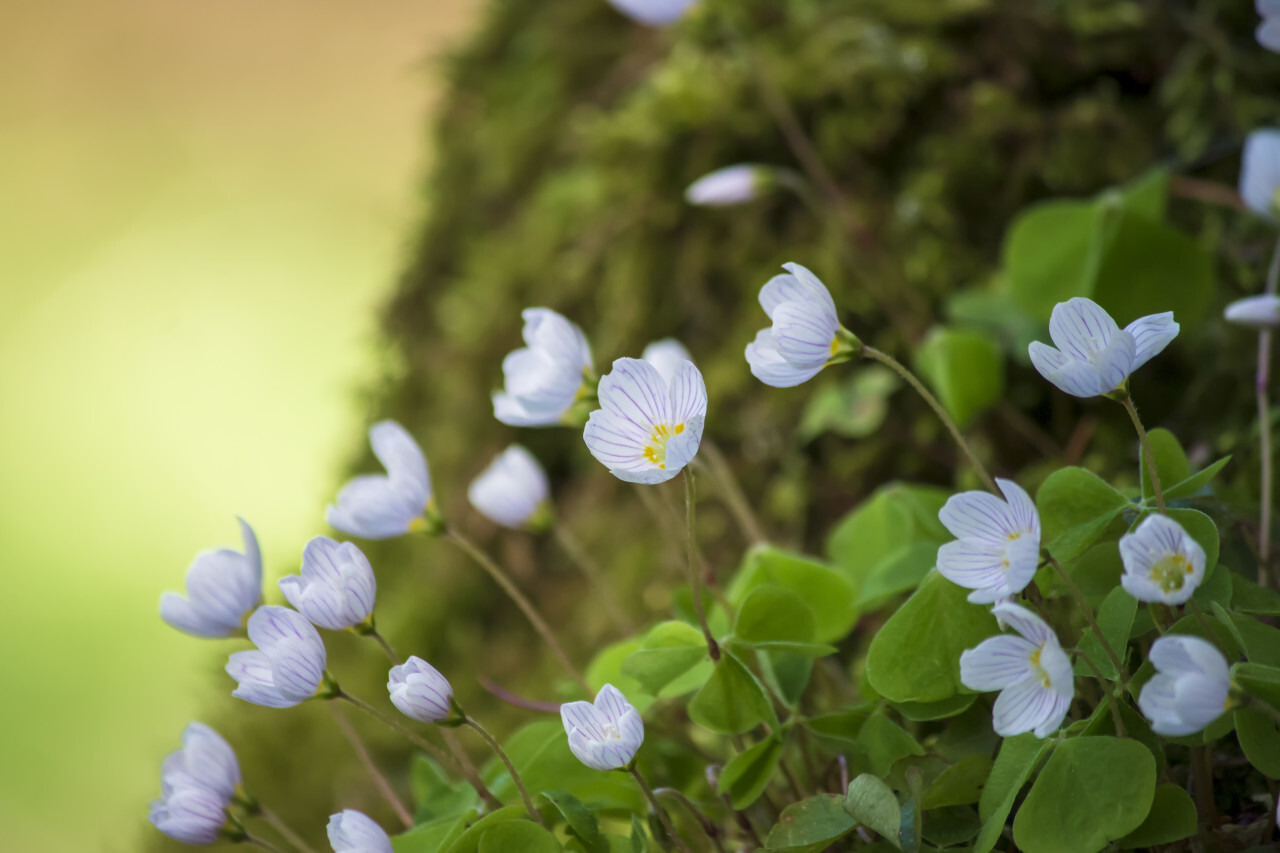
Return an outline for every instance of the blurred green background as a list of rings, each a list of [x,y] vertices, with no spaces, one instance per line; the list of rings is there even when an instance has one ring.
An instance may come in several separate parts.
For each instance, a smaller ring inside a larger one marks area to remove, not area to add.
[[[161,590],[182,588],[183,574],[197,550],[240,543],[234,516],[241,513],[258,531],[272,579],[294,569],[304,541],[323,527],[320,513],[363,426],[356,390],[381,367],[374,319],[402,261],[423,161],[422,128],[430,99],[432,54],[448,46],[466,25],[467,0],[383,0],[374,6],[313,0],[195,4],[157,0],[47,0],[0,4],[0,479],[0,569],[6,582],[3,627],[7,651],[0,663],[0,818],[6,851],[136,850],[145,831],[145,804],[158,793],[158,766],[191,716],[233,701],[217,672],[227,649],[172,632],[155,615]]]

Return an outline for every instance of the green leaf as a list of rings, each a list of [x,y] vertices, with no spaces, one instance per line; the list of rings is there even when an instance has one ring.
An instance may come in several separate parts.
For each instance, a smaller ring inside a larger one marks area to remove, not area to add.
[[[843,638],[851,629],[858,617],[856,588],[843,574],[813,559],[764,545],[752,548],[748,553],[741,568],[728,588],[728,598],[735,607],[741,607],[748,595],[756,588],[762,586],[782,587],[794,594],[810,608],[815,620],[814,642],[827,643]]]
[[[719,794],[729,795],[734,808],[740,810],[746,809],[759,798],[773,777],[783,752],[784,740],[780,732],[775,732],[732,758],[723,768],[718,785]]]
[[[997,340],[1004,351],[1021,364],[1029,365],[1028,345],[1043,335],[1043,325],[1001,289],[990,288],[986,289],[972,289],[955,293],[949,297],[945,306],[945,313],[948,320],[962,326],[981,329]]]
[[[638,681],[622,674],[622,667],[628,657],[642,646],[642,641],[636,637],[606,646],[598,652],[589,664],[584,675],[591,686],[598,690],[606,684],[612,684],[624,693],[638,712],[643,714],[655,701],[654,697],[645,692]]]
[[[844,797],[833,794],[819,794],[786,807],[766,838],[765,850],[792,853],[818,853],[854,829],[857,822],[844,810]]]
[[[748,731],[762,722],[769,722],[776,727],[776,719],[766,694],[754,675],[731,653],[724,651],[710,678],[689,703],[688,712],[691,720],[709,730],[723,734],[738,734]]]
[[[925,813],[922,834],[927,841],[941,848],[956,846],[974,838],[980,830],[981,822],[974,808],[961,806],[944,808]]]
[[[1118,190],[1107,190],[1103,193],[1118,193],[1120,204],[1133,213],[1155,221],[1164,221],[1167,203],[1169,184],[1169,173],[1161,168],[1153,168]]]
[[[1165,765],[1165,745],[1161,738],[1152,731],[1147,720],[1127,703],[1120,701],[1118,704],[1120,717],[1127,736],[1136,740],[1146,746],[1156,763],[1157,773],[1161,772]],[[1107,705],[1100,703],[1079,734],[1086,735],[1118,735],[1115,728],[1113,715]]]
[[[1109,643],[1111,649],[1124,660],[1130,633],[1137,610],[1137,600],[1121,587],[1116,587],[1106,597],[1097,611],[1096,617],[1104,639]],[[1081,638],[1080,647],[1094,663],[1105,679],[1116,680],[1119,674],[1091,626]],[[1081,658],[1075,662],[1075,671],[1077,675],[1094,676],[1093,669]]]
[[[431,757],[419,753],[414,755],[410,770],[410,780],[415,806],[415,823],[423,823],[444,817],[453,817],[478,806],[479,798],[472,786],[463,781],[451,781]]]
[[[1269,616],[1280,616],[1280,593],[1267,587],[1262,587],[1242,575],[1232,577],[1232,591],[1230,600],[1231,608],[1238,612],[1252,615]]]
[[[1193,592],[1192,599],[1202,607],[1209,607],[1213,604],[1226,605],[1231,601],[1233,589],[1236,580],[1243,578],[1224,567],[1220,570],[1215,570],[1212,574],[1207,576]]]
[[[943,407],[963,430],[976,416],[1003,397],[1005,382],[1004,359],[998,344],[982,331],[934,327],[917,349],[914,360],[917,370],[936,393]]]
[[[1014,300],[1039,320],[1047,321],[1054,305],[1075,296],[1087,296],[1092,292],[1091,269],[1091,249],[1101,216],[1096,204],[1088,201],[1052,200],[1026,207],[1014,220],[1006,234],[1002,255],[1004,276]]]
[[[1235,711],[1235,727],[1238,740],[1245,755],[1254,768],[1269,778],[1280,779],[1280,729],[1272,718],[1262,710],[1252,707],[1243,707]]]
[[[913,755],[920,756],[925,754],[924,750],[914,738],[887,717],[883,711],[878,711],[869,717],[859,732],[858,739],[867,749],[872,773],[879,777],[887,776],[895,763],[902,758]]]
[[[951,717],[962,713],[974,704],[977,698],[977,694],[958,694],[938,702],[923,703],[917,702],[907,702],[891,703],[893,707],[907,719],[918,722],[934,721]]]
[[[526,725],[502,744],[530,791],[563,791],[579,799],[602,807],[643,811],[646,802],[632,781],[623,774],[604,774],[586,767],[569,750],[563,726],[559,720],[545,719]],[[494,758],[486,767],[483,775],[500,800],[510,801],[519,797],[504,766]]]
[[[444,850],[466,829],[468,823],[477,819],[477,811],[469,810],[458,815],[439,818],[415,826],[398,836],[392,837],[392,847],[395,853],[439,853]]]
[[[1167,490],[1171,484],[1180,483],[1190,478],[1190,468],[1185,452],[1174,434],[1164,428],[1156,428],[1148,431],[1148,439],[1155,461],[1156,470],[1163,490]],[[1141,494],[1144,500],[1153,498],[1154,494],[1145,451],[1139,453],[1142,484]]]
[[[1250,662],[1270,666],[1280,666],[1280,630],[1250,617],[1237,614],[1230,616],[1243,643],[1243,651]]]
[[[1181,481],[1171,485],[1162,482],[1166,500],[1174,500],[1192,497],[1204,488],[1221,470],[1232,459],[1231,455],[1218,460],[1205,468]]]
[[[1155,762],[1148,750],[1136,741],[1111,737],[1086,737],[1068,739],[1058,746],[1031,788],[1014,821],[1014,842],[1026,853],[1096,853],[1113,841],[1137,829],[1149,813],[1153,800],[1156,782]]]
[[[889,411],[889,397],[901,386],[901,382],[891,370],[880,365],[863,365],[844,382],[824,384],[816,390],[807,403],[798,430],[801,439],[807,442],[828,431],[847,438],[860,438],[872,435],[883,423]]]
[[[455,838],[448,847],[442,849],[443,853],[479,853],[479,845],[482,838],[488,831],[501,824],[514,821],[528,821],[528,814],[522,805],[508,805],[484,815]]]
[[[635,680],[645,692],[655,695],[670,683],[691,669],[708,656],[706,640],[698,629],[684,622],[668,621],[654,626],[645,637],[640,647],[625,658],[620,669],[622,674]]]
[[[1249,694],[1266,702],[1276,708],[1280,708],[1280,668],[1251,662],[1246,663],[1242,662],[1234,665],[1231,670],[1232,679]]]
[[[1042,525],[1042,540],[1051,552],[1060,562],[1072,559],[1086,550],[1107,528],[1116,517],[1130,502],[1118,491],[1091,472],[1077,466],[1057,470],[1048,477],[1037,492],[1036,502]]]
[[[939,775],[927,789],[924,794],[922,806],[924,810],[977,803],[993,767],[991,759],[984,755],[974,755],[965,758],[951,765]]]
[[[770,585],[763,585],[755,588],[748,594],[739,609],[734,626],[734,639],[743,644],[781,649],[786,646],[811,646],[816,632],[816,622],[812,611],[798,596],[784,588]]]
[[[608,853],[608,844],[601,834],[596,816],[573,795],[560,791],[542,791],[542,796],[549,800],[560,812],[565,819],[572,835],[579,839],[584,850],[588,853]]]
[[[858,743],[858,734],[873,711],[869,707],[853,708],[808,719],[804,724],[810,731],[819,736],[851,743]]]
[[[901,807],[892,789],[876,775],[862,774],[850,783],[844,802],[844,810],[860,824],[876,832],[900,850],[899,834],[901,826]]]
[[[1104,542],[1090,548],[1074,560],[1064,564],[1064,568],[1088,600],[1096,605],[1119,586],[1124,566],[1115,542]],[[1051,576],[1059,594],[1066,594],[1067,590],[1054,572]]]
[[[632,814],[631,818],[632,828],[630,839],[632,853],[648,853],[649,849],[649,841],[643,824],[637,815]]]
[[[1219,549],[1219,535],[1216,523],[1207,515],[1199,510],[1182,508],[1184,509],[1169,509],[1167,513],[1169,517],[1180,524],[1186,531],[1205,551],[1205,579],[1210,578],[1218,563]]]
[[[563,849],[560,843],[545,829],[532,822],[521,821],[517,822],[500,823],[488,829],[480,839],[478,853],[511,853],[516,850],[525,853],[560,853]]]
[[[961,653],[997,632],[996,622],[987,609],[967,602],[967,591],[933,571],[912,596],[885,623],[872,641],[868,653],[866,671],[872,686],[885,698],[897,702],[936,702],[950,698],[961,690],[958,661]]]
[[[1028,733],[1004,739],[979,800],[979,814],[983,824],[982,829],[974,843],[974,853],[989,853],[1000,838],[1017,796],[1044,756],[1054,748],[1054,741],[1036,738],[1033,734]]]
[[[1121,839],[1117,844],[1121,849],[1152,848],[1174,842],[1192,836],[1197,831],[1197,811],[1189,795],[1178,784],[1162,783],[1156,787],[1150,812],[1142,825]]]

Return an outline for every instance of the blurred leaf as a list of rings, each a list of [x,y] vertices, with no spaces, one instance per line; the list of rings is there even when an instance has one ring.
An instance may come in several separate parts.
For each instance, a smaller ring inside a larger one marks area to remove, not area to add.
[[[847,438],[859,438],[872,435],[882,426],[889,409],[888,398],[900,387],[901,382],[891,370],[878,364],[859,367],[847,381],[823,386],[814,393],[807,403],[798,428],[800,438],[807,442],[828,431]]]
[[[815,619],[814,642],[825,643],[843,638],[857,621],[856,589],[843,574],[814,559],[765,545],[755,547],[749,551],[740,570],[728,587],[730,603],[739,608],[750,593],[759,586],[782,587],[796,596],[810,608]]]
[[[606,646],[598,652],[589,664],[584,674],[589,684],[597,690],[607,684],[612,684],[627,696],[632,705],[642,714],[655,702],[654,697],[648,694],[636,680],[622,673],[622,668],[627,658],[641,647],[642,641],[636,637]]]
[[[453,842],[443,849],[443,853],[479,853],[479,845],[482,838],[488,831],[501,824],[514,821],[526,821],[528,816],[523,805],[508,805],[482,816],[456,838]]]
[[[853,830],[857,824],[844,809],[844,797],[833,794],[819,794],[802,801],[787,806],[766,838],[765,849],[769,851],[786,851],[790,853],[818,853]]]
[[[1262,774],[1272,779],[1280,779],[1280,728],[1270,715],[1259,709],[1251,707],[1243,707],[1235,711],[1235,729],[1241,748],[1249,762]]]
[[[1185,453],[1177,439],[1170,431],[1162,428],[1156,428],[1148,431],[1148,439],[1155,461],[1156,468],[1166,499],[1170,499],[1168,492],[1171,485],[1184,483],[1191,475],[1189,464]],[[1144,500],[1151,499],[1154,495],[1146,453],[1140,451],[1139,456],[1142,481],[1142,496]]]
[[[1163,783],[1156,787],[1150,812],[1142,825],[1121,839],[1117,845],[1122,849],[1153,848],[1187,838],[1195,834],[1197,827],[1197,811],[1190,797],[1179,785]]]
[[[1030,343],[1044,336],[1044,324],[1029,314],[1005,290],[989,289],[962,291],[951,296],[946,304],[946,313],[949,320],[962,327],[974,327],[982,330],[996,340],[1007,355],[1023,365],[1031,364],[1027,352]]]
[[[469,823],[477,818],[478,812],[471,810],[458,815],[440,818],[415,826],[402,834],[392,838],[392,846],[395,853],[438,853],[442,850],[446,850],[451,843],[463,833]]]
[[[991,759],[982,755],[974,755],[952,764],[937,777],[925,792],[922,805],[924,810],[977,803],[993,766]]]
[[[914,361],[918,371],[935,392],[944,408],[962,429],[969,425],[977,415],[1001,399],[1004,393],[1004,360],[998,344],[983,332],[934,327],[916,350]]]
[[[1097,204],[1086,201],[1053,200],[1039,203],[1026,208],[1016,217],[1006,233],[1002,256],[1004,277],[1016,302],[1037,319],[1046,322],[1054,305],[1075,296],[1089,296],[1092,292],[1093,248],[1101,219]]]
[[[654,626],[645,637],[640,648],[631,653],[623,662],[620,669],[622,674],[635,680],[647,693],[655,695],[671,682],[691,669],[707,657],[707,643],[701,632],[687,623],[676,621],[667,621]]]
[[[730,796],[733,808],[740,810],[746,809],[759,798],[773,777],[783,752],[784,739],[779,732],[775,732],[732,758],[723,768],[718,785],[719,794]]]
[[[478,853],[511,853],[516,850],[525,853],[559,853],[563,848],[556,838],[545,829],[530,821],[519,821],[499,824],[488,829],[480,839]]]
[[[854,743],[858,743],[858,734],[872,713],[870,706],[861,708],[854,708],[810,718],[804,724],[811,731],[820,736]]]
[[[1242,662],[1234,665],[1231,671],[1232,679],[1238,683],[1247,693],[1264,701],[1276,708],[1280,708],[1280,667],[1271,666],[1249,662]]]
[[[1268,587],[1262,587],[1243,576],[1232,576],[1232,590],[1230,600],[1231,608],[1242,613],[1263,616],[1280,616],[1280,594]]]
[[[596,816],[576,798],[570,794],[560,791],[541,791],[542,796],[548,799],[560,812],[567,822],[570,832],[580,840],[582,846],[587,853],[608,853],[608,845],[601,835]]]
[[[464,781],[452,781],[446,776],[433,759],[422,753],[414,754],[410,770],[410,781],[415,807],[415,823],[423,823],[444,817],[453,817],[479,805],[479,798],[473,787]]]
[[[923,837],[931,843],[940,847],[952,847],[973,839],[981,829],[981,822],[974,808],[961,806],[941,808],[924,813]]]

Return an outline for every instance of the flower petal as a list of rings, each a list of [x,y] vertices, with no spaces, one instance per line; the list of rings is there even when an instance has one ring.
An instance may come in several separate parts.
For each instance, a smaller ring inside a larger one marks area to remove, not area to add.
[[[1052,311],[1049,326],[1050,336],[1057,348],[1065,355],[1076,360],[1089,361],[1094,355],[1107,349],[1119,329],[1113,318],[1102,308],[1090,299],[1082,297],[1074,297],[1056,305]]]
[[[1241,170],[1239,181],[1239,191],[1247,206],[1260,216],[1275,220],[1277,193],[1280,189],[1280,130],[1267,128],[1253,131],[1247,137],[1243,147]],[[1258,29],[1258,40],[1264,47],[1280,52],[1280,28],[1275,20],[1266,20]]]
[[[1023,514],[1024,507],[1015,507],[988,492],[974,490],[950,496],[938,514],[939,519],[951,534],[961,539],[973,539],[988,543],[1004,545],[1009,541],[1011,535],[1028,533],[1030,528]]]
[[[653,366],[642,360],[624,357],[615,360],[611,372],[600,379],[598,394],[602,409],[631,423],[647,434],[657,425],[672,423],[671,398],[668,389],[661,376]]]
[[[1004,689],[1027,679],[1034,672],[1030,657],[1039,647],[1021,636],[1002,635],[989,638],[973,649],[964,651],[960,659],[960,681],[969,689],[981,692]]]
[[[640,357],[652,365],[669,385],[684,361],[692,362],[693,358],[682,344],[673,337],[652,342],[646,346]]]
[[[1136,370],[1162,351],[1179,334],[1180,325],[1174,321],[1172,312],[1165,312],[1139,318],[1124,328],[1135,340],[1135,355],[1132,369]]]
[[[1069,357],[1058,350],[1038,341],[1029,344],[1028,351],[1029,357],[1036,370],[1047,380],[1064,392],[1076,397],[1085,398],[1102,395],[1111,389],[1104,387],[1100,375],[1089,363]]]
[[[1001,621],[1035,644],[1042,647],[1051,642],[1058,644],[1057,636],[1049,625],[1035,613],[1017,604],[1006,602],[994,605],[992,612]]]
[[[745,355],[752,374],[759,380],[772,387],[784,388],[797,386],[807,381],[821,371],[824,365],[799,368],[792,364],[783,357],[777,346],[771,329],[762,329],[754,341],[746,346]]]
[[[701,373],[691,361],[685,361],[678,368],[669,383],[669,389],[671,421],[673,425],[683,424],[696,417],[706,416],[708,401],[705,383]]]
[[[401,492],[407,500],[424,507],[431,494],[429,474],[425,458],[420,447],[404,427],[391,419],[374,424],[369,431],[370,444],[375,455],[385,468],[391,479],[402,483]]]
[[[1264,294],[1237,300],[1229,304],[1224,311],[1224,318],[1230,322],[1261,329],[1280,327],[1280,297],[1273,294]]]

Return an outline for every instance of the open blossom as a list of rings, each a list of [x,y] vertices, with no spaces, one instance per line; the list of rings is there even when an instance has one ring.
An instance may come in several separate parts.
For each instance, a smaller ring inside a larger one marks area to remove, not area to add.
[[[1075,297],[1054,306],[1048,328],[1056,349],[1038,341],[1029,344],[1029,356],[1037,371],[1046,379],[1068,394],[1084,398],[1108,394],[1121,388],[1133,372],[1163,350],[1178,334],[1179,328],[1171,311],[1139,318],[1122,330],[1105,310],[1085,297]]]
[[[1260,329],[1280,327],[1280,297],[1273,294],[1263,294],[1238,300],[1229,304],[1224,311],[1224,317],[1227,321]]]
[[[358,811],[348,809],[331,816],[327,827],[328,837],[334,853],[392,853],[393,849],[390,839],[384,830],[370,818]]]
[[[1042,738],[1057,730],[1065,717],[1074,693],[1072,666],[1055,633],[1039,616],[1015,603],[1000,603],[991,610],[1001,623],[1012,627],[1020,637],[1006,634],[986,639],[974,649],[963,652],[960,660],[961,682],[970,689],[980,691],[1001,690],[993,708],[994,731],[1004,738],[1029,731]]]
[[[561,715],[571,751],[586,766],[599,770],[609,770],[625,768],[631,763],[644,738],[644,728],[641,716],[618,689],[609,684],[604,684],[593,702],[579,701],[562,704]]]
[[[974,590],[967,598],[972,603],[991,603],[1020,592],[1032,579],[1038,566],[1041,532],[1037,510],[1029,495],[1014,481],[997,478],[996,483],[1005,497],[1003,501],[988,492],[972,491],[951,496],[939,513],[939,519],[958,540],[941,546],[937,558],[937,569],[944,577],[963,587]]]
[[[387,471],[387,475],[367,475],[354,478],[338,493],[336,504],[328,507],[325,518],[331,526],[346,533],[368,539],[386,539],[405,534],[425,524],[423,517],[431,498],[431,484],[426,460],[419,446],[405,428],[394,421],[388,420],[373,425],[369,431],[370,442],[375,455]]]
[[[300,574],[287,576],[279,581],[279,586],[289,603],[314,624],[332,630],[344,630],[365,623],[372,614],[376,597],[376,582],[371,565],[363,553],[353,543],[340,543],[322,536],[314,538],[305,546]]]
[[[173,789],[151,804],[148,819],[162,833],[180,842],[193,845],[211,845],[220,839],[223,826],[227,821],[227,799],[210,789],[197,785],[187,785]]]
[[[545,308],[531,308],[521,312],[524,319],[523,338],[527,346],[507,354],[503,364],[505,390],[493,394],[494,415],[500,422],[511,426],[545,426],[557,424],[584,390],[585,378],[593,369],[590,347],[581,329],[556,312]]]
[[[765,167],[748,164],[738,164],[719,169],[701,177],[685,190],[685,199],[689,204],[704,206],[730,206],[752,201],[768,183],[769,170]]]
[[[502,453],[479,475],[473,480],[468,489],[468,500],[478,511],[497,524],[511,528],[520,528],[531,521],[549,499],[549,483],[545,472],[534,456],[521,445],[511,445]]]
[[[453,693],[451,685],[441,673],[429,664],[416,656],[412,656],[403,664],[394,666],[389,670],[388,690],[392,703],[405,715],[420,722],[435,723],[448,718],[453,714]]]
[[[1169,736],[1183,736],[1200,731],[1226,712],[1230,687],[1229,667],[1223,655],[1208,641],[1192,636],[1167,634],[1154,642],[1148,658],[1158,672],[1142,688],[1138,700],[1139,708],[1152,722],[1152,729],[1158,734]]]
[[[213,638],[227,637],[242,629],[248,616],[261,601],[262,563],[259,547],[253,530],[243,519],[239,519],[245,551],[240,553],[227,549],[203,552],[197,555],[186,573],[187,598],[175,592],[164,592],[160,602],[160,615],[165,622],[181,631],[195,636]]]
[[[617,477],[628,482],[651,484],[667,481],[677,475],[696,455],[701,439],[707,407],[706,389],[700,371],[690,362],[683,362],[670,383],[664,381],[656,368],[644,360],[621,358],[614,362],[612,372],[601,379],[599,387],[600,409],[592,412],[584,431],[584,439],[591,453]]]
[[[216,732],[206,725],[196,722],[190,722],[184,731],[182,737],[182,748],[170,754],[162,764],[162,786],[166,794],[183,787],[196,786],[205,788],[217,794],[226,801],[230,801],[241,781],[241,774],[236,755],[230,745]]]
[[[790,272],[775,277],[765,284],[759,293],[759,302],[773,323],[771,328],[761,330],[744,351],[752,373],[765,384],[775,387],[791,387],[809,380],[841,352],[844,339],[853,337],[840,327],[834,302],[828,290],[814,274],[800,264],[788,263],[782,266]]]
[[[1205,551],[1179,524],[1166,515],[1149,515],[1133,532],[1121,536],[1119,546],[1124,568],[1120,583],[1129,594],[1140,601],[1182,605],[1188,600],[1203,579],[1205,571]]]
[[[626,16],[639,23],[654,27],[667,26],[677,21],[696,0],[608,0],[609,4]]]
[[[670,383],[684,362],[693,362],[693,358],[685,347],[677,340],[673,338],[667,338],[652,342],[646,346],[642,353],[641,358],[653,366],[661,376],[664,382]]]
[[[239,684],[232,695],[255,704],[279,708],[292,707],[314,696],[322,683],[326,664],[326,650],[317,630],[302,614],[284,607],[267,605],[259,608],[250,618],[248,624],[249,639],[259,648],[232,654],[225,669]]]
[[[1248,135],[1243,147],[1241,171],[1239,178],[1239,192],[1245,203],[1251,210],[1263,217],[1275,219],[1280,208],[1280,130],[1267,128],[1255,130]],[[1280,37],[1280,17],[1271,20],[1276,32]]]

